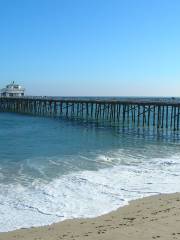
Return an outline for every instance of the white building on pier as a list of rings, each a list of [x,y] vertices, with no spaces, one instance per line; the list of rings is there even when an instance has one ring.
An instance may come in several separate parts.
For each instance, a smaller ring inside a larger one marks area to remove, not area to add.
[[[24,89],[23,87],[19,85],[14,83],[14,81],[10,84],[9,84],[4,88],[0,90],[0,96],[3,97],[20,97],[24,96],[25,91],[25,87]]]

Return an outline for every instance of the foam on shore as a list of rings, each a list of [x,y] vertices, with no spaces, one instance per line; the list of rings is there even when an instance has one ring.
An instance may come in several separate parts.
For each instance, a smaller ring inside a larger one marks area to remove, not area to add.
[[[17,184],[0,185],[0,232],[10,231],[15,229],[46,225],[67,219],[93,217],[99,216],[109,212],[127,204],[131,200],[161,193],[170,193],[180,191],[180,180],[179,176],[180,168],[180,157],[177,155],[167,158],[152,159],[148,161],[142,161],[140,165],[138,161],[133,163],[127,161],[123,164],[95,171],[83,171],[73,173],[59,177],[48,183],[41,180],[37,180],[26,186]],[[114,159],[105,159],[110,163]],[[105,158],[101,155],[99,159]]]
[[[180,219],[180,193],[164,195],[158,195],[130,202],[129,205],[105,215],[96,218],[84,219],[79,219],[69,220],[43,227],[18,230],[6,233],[0,233],[0,240],[35,240],[39,239],[48,240],[57,240],[61,239],[68,240],[86,240],[84,239],[93,240],[101,240],[108,239],[119,240],[119,236],[121,240],[150,240],[155,239],[172,240],[179,239],[180,235],[179,225]]]

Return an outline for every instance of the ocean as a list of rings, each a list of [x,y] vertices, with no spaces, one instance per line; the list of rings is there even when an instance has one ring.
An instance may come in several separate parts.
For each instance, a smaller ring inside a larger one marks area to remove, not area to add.
[[[3,232],[21,228],[45,225],[60,221],[66,219],[92,217],[98,216],[109,212],[127,204],[131,200],[160,193],[168,193],[180,191],[180,137],[178,132],[167,132],[142,129],[129,129],[79,121],[38,117],[6,113],[0,113],[0,231]]]

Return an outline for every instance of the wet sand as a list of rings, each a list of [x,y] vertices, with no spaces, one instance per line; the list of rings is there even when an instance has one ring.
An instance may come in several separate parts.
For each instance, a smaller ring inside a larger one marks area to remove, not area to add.
[[[62,239],[67,240],[125,240],[129,239],[138,240],[161,239],[163,240],[180,239],[180,192],[175,194],[163,195],[159,195],[130,202],[129,205],[110,213],[96,218],[88,219],[82,219],[68,220],[55,224],[49,226],[18,230],[6,233],[0,233],[0,240],[58,240]]]

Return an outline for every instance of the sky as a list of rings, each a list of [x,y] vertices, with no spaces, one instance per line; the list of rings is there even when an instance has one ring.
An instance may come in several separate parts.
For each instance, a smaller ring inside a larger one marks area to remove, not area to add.
[[[75,96],[180,96],[180,0],[174,0],[52,0],[0,0],[0,89],[13,80],[24,86],[28,95]]]

